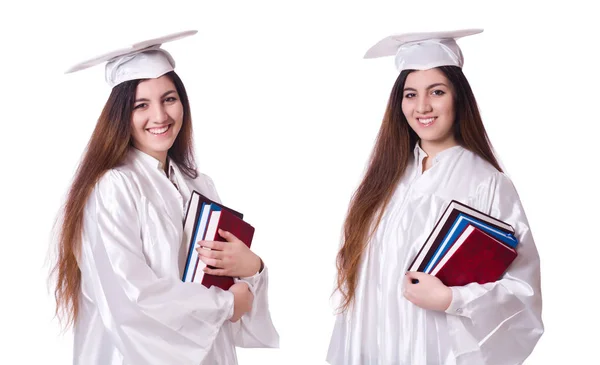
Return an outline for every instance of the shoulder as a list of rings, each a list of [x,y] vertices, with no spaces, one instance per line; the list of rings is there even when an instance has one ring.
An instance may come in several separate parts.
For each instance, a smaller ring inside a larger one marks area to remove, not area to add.
[[[471,194],[480,197],[485,197],[485,200],[496,198],[507,199],[512,200],[519,199],[515,185],[509,176],[504,172],[498,170],[490,163],[478,155],[466,149],[461,160],[462,167],[460,170],[463,175],[470,180]]]
[[[94,187],[93,194],[97,197],[103,199],[129,199],[135,196],[140,191],[137,187],[138,176],[134,171],[120,166],[115,168],[108,170],[99,178]]]
[[[219,196],[214,182],[212,178],[208,175],[204,173],[198,172],[197,177],[193,179],[189,177],[185,176],[184,178],[190,188],[194,189],[211,199],[215,201],[220,202],[221,201]]]
[[[461,160],[461,164],[468,168],[471,176],[476,180],[483,181],[491,179],[502,173],[498,170],[489,162],[475,153],[467,149],[463,149],[463,152]]]

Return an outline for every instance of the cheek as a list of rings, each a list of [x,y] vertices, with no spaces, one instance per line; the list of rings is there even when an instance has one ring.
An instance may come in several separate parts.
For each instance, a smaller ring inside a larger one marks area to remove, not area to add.
[[[437,106],[438,110],[442,111],[444,115],[448,116],[452,118],[454,117],[454,110],[453,99],[451,98],[444,98],[446,99],[439,100],[439,102]]]
[[[145,131],[144,126],[145,128],[145,123],[143,119],[139,117],[139,114],[136,118],[136,116],[132,116],[130,127],[131,137],[133,141],[134,144],[140,144],[144,140],[145,134],[144,136]]]
[[[174,120],[177,124],[181,124],[183,120],[183,113],[184,115],[183,107],[179,102],[178,104],[173,106],[169,111],[169,114],[172,120]]]
[[[412,115],[412,109],[413,109],[410,102],[406,101],[404,98],[401,104],[401,108],[403,113],[406,118],[406,119],[410,121],[409,116]]]
[[[142,116],[138,113],[134,113],[132,116],[131,121],[131,125],[132,133],[139,133],[140,130],[144,128],[144,120]]]

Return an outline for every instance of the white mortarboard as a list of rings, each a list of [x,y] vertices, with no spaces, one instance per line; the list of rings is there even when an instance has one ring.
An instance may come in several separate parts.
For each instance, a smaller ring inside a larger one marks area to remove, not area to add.
[[[364,58],[373,58],[389,56],[395,56],[395,64],[398,72],[408,69],[424,70],[441,66],[457,66],[462,68],[464,61],[461,50],[456,42],[456,39],[475,34],[481,33],[483,29],[465,29],[456,31],[434,32],[408,33],[389,36],[383,39],[370,48],[366,53]]]
[[[123,82],[131,80],[140,79],[157,78],[175,69],[175,62],[172,56],[165,50],[159,47],[164,43],[176,40],[196,34],[198,30],[189,30],[168,35],[136,43],[129,47],[118,49],[79,63],[68,69],[65,73],[70,73],[91,67],[106,62],[105,71],[105,79],[111,88]]]

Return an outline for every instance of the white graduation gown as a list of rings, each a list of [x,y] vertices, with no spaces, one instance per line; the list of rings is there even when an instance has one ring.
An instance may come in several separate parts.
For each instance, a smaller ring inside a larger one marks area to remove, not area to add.
[[[539,256],[518,194],[508,177],[494,169],[488,162],[460,146],[452,147],[438,154],[432,167],[423,173],[422,164],[425,153],[417,144],[414,156],[398,186],[377,230],[364,253],[360,268],[353,309],[337,316],[327,356],[327,362],[337,365],[520,365],[532,351],[543,332]],[[519,241],[517,257],[501,280],[483,285],[474,283],[461,287],[452,287],[453,299],[446,313],[422,309],[405,299],[402,293],[403,280],[408,267],[446,207],[453,198],[512,225]]]
[[[267,297],[268,277],[267,268],[253,277],[240,279],[248,283],[255,296],[252,310],[235,323],[228,321],[233,313],[233,293],[214,287],[208,289],[199,283],[183,283],[181,277],[187,248],[182,245],[184,210],[193,188],[217,202],[219,198],[211,179],[202,173],[194,181],[186,176],[173,164],[171,179],[177,183],[179,190],[170,181],[157,160],[132,147],[124,164],[107,172],[96,185],[85,207],[81,254],[79,261],[81,272],[81,292],[79,317],[74,328],[74,365],[164,365],[237,364],[235,346],[248,347],[278,347],[279,338],[270,316]]]

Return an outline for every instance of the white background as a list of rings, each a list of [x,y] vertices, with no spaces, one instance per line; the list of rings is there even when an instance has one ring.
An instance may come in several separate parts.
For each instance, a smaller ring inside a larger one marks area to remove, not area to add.
[[[391,33],[483,27],[485,32],[459,41],[466,58],[464,70],[474,90],[489,134],[499,156],[521,195],[541,255],[546,332],[526,364],[591,363],[597,359],[596,329],[600,326],[597,303],[599,242],[597,232],[600,200],[597,177],[599,129],[598,20],[588,1],[534,1],[274,1],[105,1],[90,3],[82,1],[3,1],[0,10],[2,46],[0,61],[2,142],[0,292],[0,364],[67,364],[71,362],[72,338],[69,332],[61,336],[58,322],[53,318],[54,304],[46,283],[48,268],[46,260],[53,221],[109,91],[103,80],[103,66],[64,76],[63,70],[78,61],[144,39],[186,29],[199,29],[199,35],[165,46],[178,61],[177,70],[187,86],[192,106],[199,169],[213,177],[223,202],[242,211],[257,230],[253,247],[270,267],[270,300],[272,316],[281,337],[281,349],[238,350],[240,364],[323,364],[334,320],[331,298],[335,274],[335,257],[347,204],[362,175],[396,74],[392,59],[362,60],[363,53],[375,42]]]

